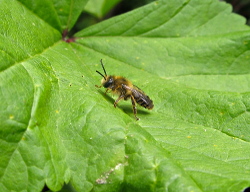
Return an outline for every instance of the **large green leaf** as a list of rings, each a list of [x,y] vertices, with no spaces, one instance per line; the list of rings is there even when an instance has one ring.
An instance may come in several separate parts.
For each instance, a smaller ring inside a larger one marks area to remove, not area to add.
[[[33,16],[37,16],[41,18],[44,22],[46,22],[58,30],[67,30],[71,29],[74,25],[78,17],[81,13],[83,11],[85,4],[89,1],[87,0],[59,0],[61,1],[55,0],[37,0],[33,1],[29,0],[17,0],[21,3],[28,9],[33,12]]]
[[[76,42],[68,43],[61,40],[61,34],[67,25],[69,29],[74,22],[68,25],[60,20],[56,12],[47,17],[43,10],[39,14],[24,2],[11,0],[0,0],[1,68],[0,78],[0,191],[40,191],[45,184],[53,191],[59,191],[65,183],[77,191],[241,191],[250,185],[250,85],[250,71],[249,67],[250,49],[250,28],[244,25],[244,19],[231,13],[231,7],[216,0],[199,1],[195,0],[167,0],[157,1],[141,8],[90,27],[76,34]],[[100,83],[101,77],[95,70],[102,71],[99,59],[103,59],[108,74],[125,76],[147,93],[154,102],[155,108],[150,112],[139,107],[138,112],[139,121],[135,121],[130,102],[120,102],[117,108],[112,107],[115,97],[104,93],[105,89],[99,89],[94,86]],[[87,2],[78,0],[69,2],[81,5]],[[55,6],[46,1],[43,8]],[[66,19],[73,12],[78,7],[66,13]],[[62,7],[68,3],[62,1]]]

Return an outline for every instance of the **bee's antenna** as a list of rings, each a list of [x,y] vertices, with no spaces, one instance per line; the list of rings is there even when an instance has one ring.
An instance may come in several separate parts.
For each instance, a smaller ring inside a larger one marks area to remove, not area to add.
[[[106,81],[106,77],[98,71],[96,69],[97,74],[98,72]]]
[[[107,76],[106,71],[102,62],[102,58],[100,61],[104,72],[105,74],[105,76]]]

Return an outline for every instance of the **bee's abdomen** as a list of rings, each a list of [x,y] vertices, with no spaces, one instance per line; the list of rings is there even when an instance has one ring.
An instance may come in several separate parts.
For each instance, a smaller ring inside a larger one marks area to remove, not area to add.
[[[140,97],[135,97],[136,102],[140,105],[144,107],[144,108],[151,109],[154,107],[153,102],[148,96],[144,95],[142,96],[141,94]]]

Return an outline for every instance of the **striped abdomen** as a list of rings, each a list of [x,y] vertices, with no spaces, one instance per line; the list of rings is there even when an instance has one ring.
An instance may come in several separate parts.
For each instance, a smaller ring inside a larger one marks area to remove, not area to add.
[[[145,108],[150,109],[152,109],[154,107],[153,102],[145,93],[136,86],[133,85],[134,87],[133,91],[132,89],[132,94],[134,98],[137,103]]]

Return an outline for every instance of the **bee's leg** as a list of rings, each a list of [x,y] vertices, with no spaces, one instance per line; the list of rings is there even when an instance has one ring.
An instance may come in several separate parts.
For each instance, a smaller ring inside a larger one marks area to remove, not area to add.
[[[138,120],[140,119],[136,116],[137,112],[136,106],[136,102],[133,96],[131,94],[131,99],[133,111],[134,115],[137,121]]]
[[[105,94],[105,96],[107,92],[108,93],[112,91],[113,90],[107,89],[106,88]]]
[[[95,85],[95,87],[100,88],[102,87],[102,85],[98,86],[99,85]]]
[[[125,95],[121,94],[114,103],[114,107],[116,108],[117,104],[120,100],[124,98],[124,96]]]

